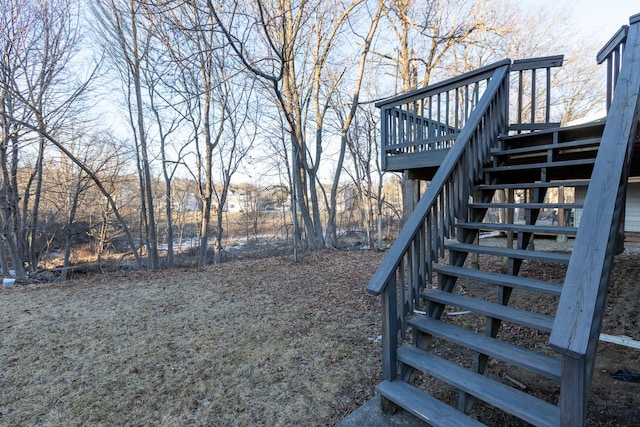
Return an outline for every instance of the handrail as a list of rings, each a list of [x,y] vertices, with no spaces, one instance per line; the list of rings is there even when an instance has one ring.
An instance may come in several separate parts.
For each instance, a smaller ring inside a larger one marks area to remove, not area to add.
[[[490,153],[491,144],[497,138],[498,134],[505,131],[508,114],[506,99],[501,99],[504,103],[500,104],[495,101],[500,95],[508,97],[509,60],[505,60],[491,66],[493,74],[483,95],[456,139],[454,144],[433,178],[425,193],[420,199],[389,251],[366,288],[368,292],[375,295],[380,295],[388,284],[395,276],[395,272],[414,239],[424,225],[429,213],[438,204],[449,205],[436,216],[447,216],[447,218],[435,218],[434,221],[444,219],[443,225],[448,224],[449,231],[439,231],[437,227],[433,227],[440,236],[435,242],[427,242],[428,246],[435,243],[429,252],[438,252],[444,243],[444,236],[454,233],[455,214],[463,209],[454,209],[453,205],[466,205],[463,189],[467,183],[459,181],[470,178],[468,168],[478,170]],[[453,194],[453,188],[447,185],[452,178],[458,178],[456,185],[459,194]],[[487,119],[487,114],[498,114],[494,123]],[[482,125],[491,125],[491,129],[484,129]],[[458,198],[458,203],[454,203],[454,197]]]
[[[625,43],[628,31],[628,25],[623,25],[611,38],[596,55],[597,63],[602,64],[613,53],[618,50],[619,47]]]
[[[374,105],[378,108],[382,108],[391,105],[399,105],[426,97],[430,95],[463,86],[469,83],[479,81],[492,74],[498,68],[511,63],[508,59],[499,61],[436,83],[412,91],[408,93],[404,93],[379,101]]]
[[[640,14],[633,16],[627,37],[627,44],[610,112],[607,118],[601,142],[603,149],[599,149],[585,201],[580,226],[576,236],[562,294],[550,339],[551,346],[559,353],[575,357],[582,357],[588,354],[589,347],[598,336],[600,325],[598,311],[602,306],[608,284],[619,217],[615,217],[622,199],[620,192],[612,191],[611,185],[616,183],[624,189],[634,144],[638,135],[638,118],[640,114]]]
[[[603,134],[585,199],[581,221],[574,244],[549,342],[550,346],[561,355],[562,367],[561,391],[559,401],[562,417],[561,426],[584,426],[588,399],[607,293],[619,229],[623,216],[627,181],[632,160],[634,145],[639,138],[640,96],[640,13],[630,18],[630,26],[626,35],[626,44],[617,79],[610,81],[615,87]],[[617,184],[617,190],[612,192],[612,186]]]
[[[606,79],[606,110],[609,111],[612,101],[614,91],[620,70],[621,63],[628,32],[630,26],[623,25],[616,33],[605,45],[598,53],[596,57],[598,64],[602,64],[606,59],[607,74]]]

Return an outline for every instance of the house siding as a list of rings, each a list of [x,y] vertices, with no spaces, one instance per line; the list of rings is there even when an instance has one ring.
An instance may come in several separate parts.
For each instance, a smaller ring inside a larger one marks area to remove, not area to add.
[[[625,226],[625,232],[640,232],[640,183],[628,183],[627,192]],[[586,195],[586,188],[576,188],[576,201],[581,204],[584,203]],[[576,226],[579,226],[582,212],[582,209],[576,209],[574,216]]]

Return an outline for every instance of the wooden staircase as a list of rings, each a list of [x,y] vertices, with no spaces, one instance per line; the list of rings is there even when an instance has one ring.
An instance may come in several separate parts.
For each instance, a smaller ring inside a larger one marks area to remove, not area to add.
[[[547,380],[555,381],[557,389],[561,378],[561,360],[548,345],[556,309],[562,289],[562,280],[548,281],[518,275],[523,262],[531,261],[568,266],[571,253],[534,250],[534,235],[554,240],[559,236],[573,238],[577,232],[577,227],[539,221],[541,212],[556,209],[574,210],[583,208],[582,204],[544,202],[549,189],[586,186],[594,163],[603,128],[602,123],[573,128],[561,128],[500,139],[499,148],[492,150],[492,163],[485,167],[483,180],[473,186],[474,201],[468,204],[466,220],[457,222],[457,239],[447,241],[448,263],[434,265],[435,285],[421,292],[426,314],[413,315],[407,322],[414,335],[413,342],[398,348],[398,360],[404,375],[394,381],[385,381],[377,387],[381,395],[422,418],[421,414],[439,413],[443,417],[440,423],[427,416],[433,425],[450,425],[450,419],[458,419],[461,425],[479,424],[460,411],[436,399],[421,397],[427,392],[411,385],[406,379],[415,381],[416,371],[435,379],[460,395],[459,402],[471,410],[471,396],[534,425],[549,426],[559,425],[560,411],[557,393],[549,399],[541,399],[520,389],[537,391],[536,384],[544,384],[544,389],[554,388]],[[532,329],[540,339],[526,347],[502,340],[498,328],[505,325],[518,330]],[[521,298],[540,299],[541,294],[545,296],[545,312],[532,312],[527,307],[517,308],[508,305],[513,291],[521,293]],[[524,219],[514,223],[492,222],[487,217],[488,210],[524,210]],[[479,235],[496,232],[513,235],[513,247],[485,245]],[[489,360],[500,363],[499,372],[516,372],[508,375],[518,386],[494,379],[498,369],[493,369],[493,375],[484,375]],[[488,271],[471,267],[470,254],[491,260],[500,271]],[[497,193],[511,191],[526,194],[525,203],[498,202]],[[456,346],[455,360],[448,360],[439,348]],[[464,319],[456,326],[457,317],[444,314],[449,312],[466,312],[459,317],[474,319],[476,324]],[[519,370],[527,371],[528,385],[517,379]],[[563,179],[549,181],[548,175]],[[464,280],[464,288],[455,285]],[[467,355],[466,360],[460,360],[460,354]],[[479,287],[482,292],[475,292],[473,287]],[[429,344],[436,339],[438,346]]]
[[[583,426],[586,421],[586,407],[613,256],[620,247],[627,177],[634,167],[633,150],[640,141],[640,15],[635,15],[621,37],[617,34],[604,53],[617,56],[627,42],[621,69],[610,75],[612,79],[620,73],[623,88],[616,89],[606,121],[570,127],[553,127],[548,119],[541,125],[534,123],[534,113],[530,124],[517,123],[516,129],[528,128],[529,133],[509,132],[508,97],[510,62],[496,63],[464,126],[450,126],[448,119],[428,117],[429,124],[436,122],[454,130],[456,139],[367,289],[383,299],[383,382],[378,385],[385,409],[401,407],[433,426],[502,425],[476,416],[475,408],[489,405],[507,416],[538,426]],[[536,241],[571,239],[574,251],[539,251]],[[548,195],[579,187],[588,188],[585,202],[565,201]],[[561,273],[550,278],[528,277],[524,272],[532,262]],[[392,126],[403,115],[388,107],[395,118],[382,122]],[[498,221],[495,212],[507,213],[508,221]],[[500,239],[483,239],[487,235],[507,237]],[[435,135],[440,143],[447,135]],[[514,219],[515,210],[524,214]]]

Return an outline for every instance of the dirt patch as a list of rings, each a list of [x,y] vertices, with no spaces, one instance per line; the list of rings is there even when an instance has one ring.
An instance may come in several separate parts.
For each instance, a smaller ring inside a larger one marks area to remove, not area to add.
[[[327,251],[305,255],[300,264],[293,264],[288,256],[255,260],[237,260],[203,270],[180,270],[100,276],[59,285],[18,286],[0,290],[0,425],[124,425],[162,426],[332,425],[374,396],[374,387],[381,380],[379,299],[367,295],[364,288],[385,254],[377,251]],[[640,384],[615,381],[608,374],[622,368],[640,372],[640,351],[603,343],[600,348],[589,411],[590,426],[640,425]],[[639,338],[637,284],[640,278],[637,254],[621,255],[616,262],[603,332]],[[486,421],[495,425],[521,425],[516,421],[479,407]],[[555,275],[550,266],[530,264],[536,274]]]

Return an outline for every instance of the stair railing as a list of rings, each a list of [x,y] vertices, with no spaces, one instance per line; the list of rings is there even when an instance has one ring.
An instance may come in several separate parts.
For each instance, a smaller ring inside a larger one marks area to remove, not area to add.
[[[610,108],[616,83],[620,72],[621,63],[629,27],[626,25],[620,28],[616,33],[597,54],[597,63],[602,64],[605,60],[607,73],[606,80],[606,108],[608,113]]]
[[[640,117],[640,14],[631,17],[630,26],[626,35],[626,44],[610,108],[586,197],[580,224],[575,241],[550,339],[550,345],[562,357],[562,384],[559,404],[561,408],[563,426],[583,426],[586,418],[586,409],[593,371],[594,364],[614,255],[616,239],[624,207],[624,197],[634,146],[639,136],[638,121]],[[612,191],[613,183],[617,184],[617,191]],[[625,43],[625,38],[619,38],[619,43]]]
[[[492,64],[444,81],[381,101],[375,105],[381,109],[381,140],[382,168],[387,170],[387,161],[390,157],[451,148],[458,135],[469,119],[470,115],[488,87],[488,81],[494,73],[497,64]]]
[[[429,185],[368,285],[367,292],[382,296],[383,338],[382,343],[383,375],[385,380],[395,380],[397,373],[397,346],[399,333],[404,337],[408,318],[420,307],[420,293],[432,278],[432,263],[444,255],[445,240],[455,236],[455,219],[466,217],[471,185],[481,176],[483,164],[489,159],[491,149],[500,134],[506,133],[508,128],[508,108],[510,60],[504,60],[482,69],[482,74],[492,70],[485,90],[458,133],[454,143]],[[468,85],[468,75],[464,75],[458,84],[463,89]],[[457,90],[455,80],[449,80],[445,86],[453,91]],[[429,89],[422,94],[430,94]]]

